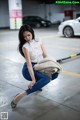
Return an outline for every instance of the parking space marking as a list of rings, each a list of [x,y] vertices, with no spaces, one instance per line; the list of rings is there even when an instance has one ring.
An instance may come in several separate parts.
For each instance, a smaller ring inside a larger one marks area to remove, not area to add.
[[[64,69],[63,74],[73,75],[72,76],[80,77],[80,74],[68,71],[65,71]]]
[[[65,36],[59,36],[59,35],[55,33],[54,35],[53,33],[50,35],[45,35],[47,34],[43,35],[39,35],[41,36],[37,35],[40,37],[38,38],[45,39],[49,38],[47,39],[52,38],[52,40],[56,40],[54,39],[59,40],[57,39],[65,41],[64,40],[64,39],[66,40],[69,39],[64,37]],[[78,35],[76,38],[77,38],[76,41],[78,40],[79,42],[80,38]],[[75,40],[75,37],[73,38],[69,38],[71,40]],[[52,36],[52,34],[53,34],[53,35]]]
[[[64,46],[60,46],[50,45],[46,45],[45,43],[45,47],[49,47],[61,49],[70,50],[74,50],[78,51],[79,50],[80,52],[80,48],[76,48]],[[11,46],[0,44],[0,48],[9,48],[10,47],[11,49]],[[15,43],[15,45],[14,44],[12,44],[17,47]]]
[[[23,62],[24,61],[19,61],[16,59],[11,58],[2,56],[1,54],[0,56],[1,58],[6,59],[15,63],[19,63],[22,64]]]
[[[58,48],[62,49],[71,50],[80,50],[80,48],[73,48],[65,46],[59,46],[49,45],[45,45],[48,47]]]
[[[73,72],[64,70],[63,69],[62,74],[72,75],[70,76],[80,77],[80,74]],[[0,57],[3,57],[1,58],[9,60],[16,63],[24,64],[23,63],[25,62],[21,61],[17,61],[17,60],[6,57],[0,55]]]

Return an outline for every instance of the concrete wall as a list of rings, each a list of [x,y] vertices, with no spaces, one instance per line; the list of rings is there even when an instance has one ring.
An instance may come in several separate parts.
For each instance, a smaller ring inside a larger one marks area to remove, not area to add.
[[[48,4],[44,5],[46,4],[41,4],[36,0],[22,0],[22,10],[23,16],[33,15],[37,15],[47,19],[47,20],[51,20],[54,24],[56,21],[63,21],[64,16],[65,18],[64,14],[64,10],[71,9],[72,9],[71,7],[73,6],[69,5],[60,5]],[[9,25],[9,13],[8,4],[8,0],[1,0],[0,3],[0,28],[3,27],[8,27]],[[80,13],[80,7],[78,6],[75,7],[76,11],[74,13],[74,19],[76,16],[76,12],[79,13]]]
[[[9,27],[9,15],[8,4],[8,0],[1,0],[0,3],[0,27]]]
[[[22,0],[22,7],[23,11],[21,12],[23,12],[23,16],[32,15],[37,15],[38,13],[38,8],[39,2],[38,2],[34,0]]]
[[[46,4],[41,4],[38,2],[32,0],[30,1],[23,0],[22,6],[25,6],[21,9],[23,9],[23,16],[33,15],[37,15],[41,17],[48,19],[46,20],[51,20],[53,22],[60,20],[62,20],[64,18],[64,14],[62,10],[61,9],[60,5],[48,4],[44,5]]]
[[[53,22],[54,24],[57,20],[58,22],[60,20],[61,22],[64,17],[64,14],[62,10],[61,9],[61,5],[58,5],[51,4],[47,5],[47,18]]]
[[[44,5],[46,4],[40,4],[37,0],[37,2],[34,0],[35,1],[31,0],[28,1],[24,0],[23,0],[23,5],[21,6],[25,6],[23,8],[23,16],[33,15],[37,15],[41,17],[46,18],[46,19],[51,21],[52,23],[56,23],[58,21],[63,21],[64,17],[65,19],[64,11],[66,10],[70,10],[74,9],[77,11],[75,11],[73,16],[74,16],[75,19],[76,17],[76,13],[79,13],[80,11],[80,7],[78,6],[74,7],[76,6],[68,5],[60,5],[48,4]]]

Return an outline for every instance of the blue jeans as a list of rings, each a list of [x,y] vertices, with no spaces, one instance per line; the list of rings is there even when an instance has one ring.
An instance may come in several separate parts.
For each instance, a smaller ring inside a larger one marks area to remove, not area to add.
[[[38,71],[33,69],[34,70],[34,74],[36,79],[36,82],[32,88],[33,89],[29,89],[25,90],[27,94],[27,95],[32,93],[38,90],[43,87],[49,83],[51,78],[47,75]],[[28,64],[24,63],[22,71],[22,73],[25,79],[31,81],[32,80],[28,70],[27,65]],[[57,78],[58,77],[58,73],[57,72],[53,74],[52,75],[52,80]],[[36,65],[34,64],[36,63],[32,63],[32,66]]]

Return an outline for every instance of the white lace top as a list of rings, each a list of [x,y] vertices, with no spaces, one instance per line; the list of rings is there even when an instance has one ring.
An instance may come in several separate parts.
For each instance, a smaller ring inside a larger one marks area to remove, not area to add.
[[[41,46],[42,42],[41,40],[34,40],[34,39],[29,42],[27,42],[22,46],[28,50],[30,55],[31,61],[32,62],[36,63],[37,62],[41,61],[43,59]]]

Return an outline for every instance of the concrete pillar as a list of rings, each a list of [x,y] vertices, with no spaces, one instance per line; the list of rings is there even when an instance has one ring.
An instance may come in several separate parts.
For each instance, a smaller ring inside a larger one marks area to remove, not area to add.
[[[9,13],[10,25],[10,29],[19,29],[22,24],[22,5],[21,0],[8,0],[9,8]]]

